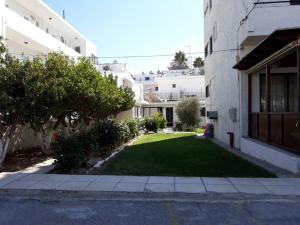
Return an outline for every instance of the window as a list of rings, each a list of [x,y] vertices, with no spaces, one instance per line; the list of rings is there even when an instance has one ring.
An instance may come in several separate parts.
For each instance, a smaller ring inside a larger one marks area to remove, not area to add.
[[[213,39],[211,35],[209,42],[210,48],[210,54],[214,53],[213,52]]]
[[[206,97],[207,99],[210,95],[210,89],[208,84],[206,87]]]
[[[212,8],[212,0],[209,0],[209,7],[211,11]]]
[[[145,77],[145,81],[149,81],[150,79],[150,77]]]
[[[204,107],[200,109],[200,113],[201,117],[206,117],[206,108]]]
[[[158,87],[155,87],[155,91],[158,91]]]
[[[266,77],[263,73],[261,76],[260,74],[260,110],[261,112],[265,112],[266,108]]]
[[[78,45],[76,48],[75,46],[75,51],[79,53],[81,53],[81,49]]]
[[[299,5],[300,4],[300,0],[290,0],[290,4],[293,5]]]
[[[271,76],[271,87],[270,112],[296,112],[297,108],[297,104],[296,83],[296,75],[288,74],[275,74]],[[266,74],[261,74],[260,77],[260,111],[265,113],[266,109]]]
[[[209,56],[208,55],[208,43],[205,47],[205,57]]]
[[[204,12],[205,17],[207,13],[209,8],[209,5],[207,4],[204,11]]]
[[[176,84],[172,84],[172,88],[176,88]]]

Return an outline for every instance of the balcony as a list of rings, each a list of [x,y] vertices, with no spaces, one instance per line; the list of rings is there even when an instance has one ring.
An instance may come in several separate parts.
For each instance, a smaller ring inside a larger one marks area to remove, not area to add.
[[[5,8],[4,16],[5,20],[6,26],[7,39],[27,49],[32,50],[29,52],[33,52],[41,54],[46,54],[53,51],[61,51],[65,54],[70,56],[74,56],[76,57],[81,55],[73,49],[47,33],[35,25],[25,19],[24,18],[8,8]],[[20,51],[15,53],[21,53]]]
[[[282,29],[298,27],[299,26],[300,14],[299,15],[300,5],[292,5],[288,2],[284,3],[279,3],[260,5],[256,7],[249,17],[243,24],[239,29],[238,38],[239,44],[250,45],[256,45],[258,44],[275,30]]]
[[[187,92],[181,91],[183,92],[171,92],[165,93],[161,92],[153,93],[156,95],[161,99],[163,100],[170,101],[180,101],[184,99],[194,97],[194,98],[205,99],[205,93],[199,92]]]

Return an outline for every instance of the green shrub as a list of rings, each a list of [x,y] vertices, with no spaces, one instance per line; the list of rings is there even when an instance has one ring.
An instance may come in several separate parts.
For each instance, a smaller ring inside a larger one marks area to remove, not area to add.
[[[198,125],[201,120],[200,119],[200,104],[197,98],[188,98],[179,103],[178,104],[176,108],[176,112],[178,116],[180,121],[183,125],[183,130],[190,131],[194,130]]]
[[[126,123],[123,123],[119,124],[119,130],[120,128],[119,132],[120,136],[119,137],[119,141],[124,142],[126,142],[131,138],[131,134],[130,129]]]
[[[167,126],[167,122],[165,118],[163,117],[162,113],[158,113],[154,115],[153,118],[157,121],[159,129],[165,129]]]
[[[175,131],[183,131],[183,124],[180,122],[175,122]]]
[[[130,138],[133,138],[138,135],[140,128],[139,120],[135,119],[129,119],[131,120],[127,120],[122,123],[128,126],[127,127],[129,128],[130,135]]]
[[[74,134],[70,135],[72,136],[66,137],[62,136],[58,138],[56,142],[52,145],[54,145],[54,147],[55,169],[59,171],[64,173],[71,172],[77,169],[82,168],[87,166],[87,164],[92,147],[91,142],[87,141],[87,139],[82,136]]]
[[[93,141],[94,139],[97,144],[97,148],[95,152],[98,155],[102,156],[106,156],[110,154],[113,150],[132,138],[131,135],[130,127],[125,123],[120,123],[115,120],[111,119],[107,119],[109,120],[103,120],[98,122],[94,124],[89,133],[89,135],[93,136]]]
[[[143,121],[143,126],[144,128],[147,133],[149,132],[153,132],[157,133],[157,132],[159,128],[157,120],[153,117],[145,117]]]

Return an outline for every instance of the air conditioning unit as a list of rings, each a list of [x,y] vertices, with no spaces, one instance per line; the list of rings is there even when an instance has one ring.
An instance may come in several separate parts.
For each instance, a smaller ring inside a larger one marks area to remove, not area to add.
[[[218,112],[216,111],[207,111],[207,117],[212,120],[218,120]]]

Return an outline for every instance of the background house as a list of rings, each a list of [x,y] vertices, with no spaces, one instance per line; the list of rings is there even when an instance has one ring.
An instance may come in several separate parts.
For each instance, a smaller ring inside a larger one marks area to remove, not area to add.
[[[201,126],[205,126],[205,86],[204,69],[195,68],[195,69],[172,70],[159,72],[155,74],[154,73],[135,75],[134,76],[136,83],[141,83],[144,88],[145,99],[150,103],[147,105],[143,106],[143,116],[151,116],[159,112],[163,114],[168,123],[168,126],[174,126],[175,122],[179,121],[175,111],[177,104],[185,98],[194,97],[198,98],[201,106]]]
[[[249,137],[249,95],[257,95],[251,99],[259,100],[259,94],[264,90],[257,89],[251,93],[249,91],[249,79],[245,72],[233,69],[234,66],[271,34],[276,30],[281,29],[286,29],[299,26],[299,22],[300,16],[299,12],[300,8],[299,1],[266,1],[246,0],[242,1],[228,0],[225,5],[223,1],[204,0],[205,16],[205,53],[206,57],[205,62],[206,105],[208,113],[209,122],[214,124],[214,132],[216,138],[226,143],[229,143],[228,131],[234,135],[234,146],[255,157],[260,158],[285,169],[295,172],[300,172],[299,157],[292,153],[284,147],[276,147],[268,141],[261,141],[257,142]],[[265,51],[269,53],[263,55],[267,57],[274,52],[266,47]],[[271,129],[280,129],[281,125],[277,124],[272,127],[268,124]],[[282,99],[279,92],[274,92],[272,95]],[[255,57],[265,60],[261,58],[261,53],[257,51]],[[300,146],[294,144],[293,149],[300,150]],[[276,40],[272,45],[282,47]],[[285,109],[273,109],[274,113]],[[258,124],[264,122],[258,120]],[[252,82],[260,81],[256,79]],[[255,107],[261,108],[257,104]],[[296,108],[295,113],[299,112]]]

